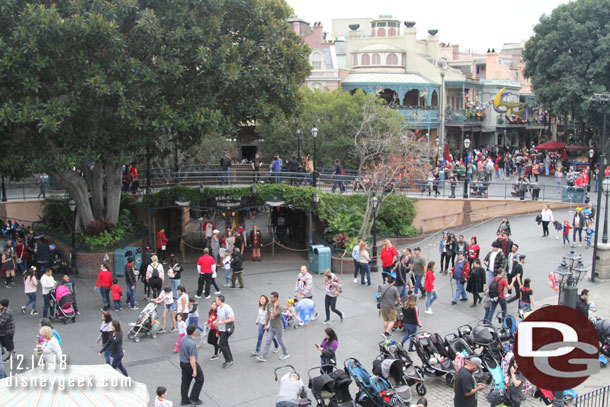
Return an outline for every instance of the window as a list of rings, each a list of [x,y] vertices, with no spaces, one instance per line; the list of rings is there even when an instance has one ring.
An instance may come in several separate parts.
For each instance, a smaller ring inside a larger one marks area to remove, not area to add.
[[[358,66],[358,57],[357,55],[353,55],[353,60],[352,64],[354,67]]]
[[[377,32],[377,36],[381,37],[385,37],[386,35],[385,29],[383,28],[379,28]]]
[[[314,69],[318,70],[322,68],[321,57],[321,55],[317,52],[312,55],[312,63],[313,69]]]
[[[375,65],[379,65],[381,64],[380,59],[380,55],[378,54],[373,54],[372,59],[372,64]]]
[[[395,28],[389,28],[388,32],[388,36],[396,36],[396,32]]]
[[[364,65],[370,65],[370,56],[367,54],[363,54],[361,60],[361,64]]]
[[[386,65],[398,65],[398,58],[396,54],[392,53],[393,54],[389,54],[386,59]]]
[[[373,22],[372,24],[371,22],[372,28],[376,28],[376,23]]]

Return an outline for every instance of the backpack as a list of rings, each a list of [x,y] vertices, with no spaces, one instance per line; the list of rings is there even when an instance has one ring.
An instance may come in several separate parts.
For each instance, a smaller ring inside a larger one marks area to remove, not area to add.
[[[153,268],[152,275],[151,273],[151,278],[159,278],[159,273],[157,268],[155,268],[157,267]]]
[[[500,280],[497,276],[492,282],[489,287],[489,291],[488,294],[490,298],[492,301],[496,301],[499,297],[500,292],[499,291],[499,280]]]

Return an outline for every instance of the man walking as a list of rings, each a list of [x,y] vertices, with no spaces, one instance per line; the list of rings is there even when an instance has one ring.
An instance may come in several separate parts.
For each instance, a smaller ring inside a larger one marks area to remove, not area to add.
[[[271,344],[275,338],[282,347],[283,355],[278,358],[281,360],[287,360],[290,356],[287,351],[287,349],[283,337],[283,332],[284,328],[282,318],[282,313],[284,310],[278,301],[279,297],[278,293],[274,291],[270,295],[270,302],[267,306],[267,322],[264,330],[268,330],[266,344],[262,355],[256,359],[261,362],[267,362],[266,358],[270,349]]]
[[[505,272],[503,268],[496,269],[496,275],[494,279],[490,280],[488,294],[490,298],[490,308],[485,312],[484,320],[491,322],[495,311],[499,303],[502,310],[505,315],[507,314],[506,289],[510,286],[504,276]]]
[[[415,277],[415,285],[414,292],[417,296],[418,290],[421,290],[421,294],[420,298],[426,298],[426,293],[422,284],[422,279],[424,278],[426,270],[426,260],[421,254],[421,247],[414,247],[414,254],[412,269],[413,273]]]
[[[236,282],[239,282],[240,286],[239,288],[243,289],[244,287],[242,275],[243,273],[243,260],[240,248],[235,247],[231,258],[231,262],[232,274],[231,272],[232,283],[231,288],[236,288]]]
[[[456,282],[456,290],[454,298],[451,304],[456,306],[458,299],[461,301],[466,301],[468,300],[465,288],[465,282],[467,281],[470,271],[470,267],[464,256],[464,253],[459,253],[458,260],[452,270],[454,278]],[[463,298],[459,299],[460,295]]]
[[[387,278],[387,283],[379,287],[380,300],[379,305],[384,324],[384,331],[383,335],[389,338],[393,327],[397,319],[396,306],[401,303],[400,294],[399,296],[398,289],[394,286],[395,280],[394,274],[390,274]]]
[[[179,356],[181,371],[181,405],[200,405],[203,403],[199,398],[204,382],[204,377],[202,369],[197,360],[198,356],[197,349],[194,339],[197,328],[194,324],[187,327],[186,334],[180,341],[180,347]],[[190,385],[194,379],[194,383],[189,397],[188,393]]]
[[[127,295],[126,302],[132,310],[138,309],[135,299],[136,297],[136,282],[135,269],[133,264],[134,260],[133,257],[128,257],[127,262],[124,268],[125,277],[127,288]]]
[[[208,299],[210,298],[210,288],[212,280],[213,270],[212,266],[216,266],[214,259],[209,254],[209,249],[205,248],[203,252],[204,254],[198,259],[197,266],[197,270],[199,274],[197,294],[194,296],[197,298],[201,298],[202,291],[205,283],[205,298]]]
[[[233,359],[228,340],[233,331],[234,323],[235,319],[233,310],[229,305],[225,304],[225,297],[221,295],[216,296],[217,312],[217,318],[216,325],[219,332],[219,346],[225,360],[222,368],[229,368],[233,363]],[[268,348],[266,348],[267,352]]]
[[[353,247],[352,252],[352,257],[354,264],[354,284],[357,284],[358,280],[357,280],[359,272],[360,249],[360,244],[362,241],[362,239],[358,239],[358,243]]]
[[[518,263],[514,264],[511,277],[509,283],[509,294],[514,286],[515,291],[515,295],[506,301],[509,303],[520,300],[521,289],[524,280],[523,275],[523,266],[526,262],[526,255],[518,255]]]
[[[6,360],[8,360],[14,352],[14,343],[13,339],[15,331],[15,327],[14,318],[12,311],[8,308],[9,304],[9,299],[2,299],[0,302],[0,347],[6,349],[7,353]],[[0,353],[1,355],[1,348]]]
[[[473,358],[467,359],[465,365],[459,369],[456,376],[454,402],[454,407],[476,407],[477,405],[476,393],[485,389],[485,385],[481,383],[476,383],[473,373],[477,372],[480,368],[482,364],[481,358],[476,357],[471,357]]]
[[[334,165],[335,165],[334,170],[334,179],[335,179],[333,184],[332,191],[334,193],[338,185],[341,193],[345,193],[345,189],[343,181],[344,172],[339,160],[335,158]]]
[[[402,298],[407,298],[407,291],[406,286],[408,285],[407,281],[407,277],[409,272],[408,262],[410,258],[407,256],[402,256],[396,268],[396,279],[395,286],[398,290],[399,294]]]
[[[505,259],[504,255],[500,249],[502,245],[499,241],[495,240],[492,244],[492,251],[489,252],[484,259],[484,262],[487,268],[487,281],[491,283],[500,268],[505,269]]]

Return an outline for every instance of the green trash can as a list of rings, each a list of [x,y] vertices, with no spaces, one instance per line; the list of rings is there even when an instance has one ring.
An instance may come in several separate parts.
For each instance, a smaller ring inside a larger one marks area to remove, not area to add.
[[[586,194],[586,191],[584,187],[568,186],[562,186],[562,202],[577,203],[584,203]]]
[[[114,275],[118,277],[124,277],[124,268],[127,262],[127,258],[132,257],[134,258],[134,268],[138,271],[142,263],[142,251],[140,247],[127,247],[115,250],[114,255]]]
[[[310,270],[317,274],[323,274],[326,269],[331,269],[331,249],[323,245],[312,245],[310,249],[309,255],[310,263]]]

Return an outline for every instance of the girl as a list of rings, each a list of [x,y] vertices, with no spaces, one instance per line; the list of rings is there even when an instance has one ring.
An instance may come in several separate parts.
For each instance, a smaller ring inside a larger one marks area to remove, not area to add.
[[[178,299],[178,294],[177,289],[181,282],[181,275],[183,268],[178,262],[176,257],[174,254],[170,254],[169,269],[168,267],[167,274],[170,279],[170,285],[174,299]]]
[[[344,318],[344,313],[336,309],[336,305],[337,299],[339,295],[342,291],[342,286],[339,282],[338,278],[328,269],[325,272],[325,289],[326,293],[325,298],[325,306],[326,318],[323,323],[326,324],[330,323],[330,310],[337,314],[341,319],[342,322]]]
[[[447,246],[448,248],[449,235],[447,231],[443,231],[443,235],[439,245],[440,259],[440,271],[442,272],[448,267],[449,259]]]
[[[324,330],[324,334],[325,338],[320,345],[315,345],[317,349],[321,352],[321,370],[320,368],[322,374],[330,374],[333,370],[332,366],[336,366],[336,353],[338,345],[338,340],[335,331],[329,327]]]
[[[162,328],[159,333],[166,333],[166,322],[168,313],[170,314],[170,318],[173,326],[170,332],[174,332],[178,329],[176,327],[175,316],[176,306],[172,296],[170,287],[165,287],[163,291],[158,298],[151,300],[157,304],[164,303],[164,308],[162,318]]]
[[[522,286],[520,290],[520,294],[519,309],[525,311],[523,312],[528,312],[533,310],[535,306],[534,301],[533,294],[533,290],[530,288],[531,280],[532,279],[526,278],[523,283],[523,288]]]
[[[122,360],[124,356],[123,345],[122,332],[121,327],[119,321],[113,319],[111,326],[111,333],[110,337],[108,341],[99,352],[100,357],[105,350],[110,350],[112,358],[111,366],[115,369],[120,370],[126,378],[128,374],[122,363]]]
[[[187,322],[187,326],[193,325],[197,327],[202,333],[204,329],[199,325],[199,321],[198,304],[196,303],[194,298],[189,298],[189,310]]]
[[[419,319],[418,312],[416,305],[417,301],[417,295],[411,294],[405,302],[403,312],[403,327],[406,333],[401,342],[403,345],[411,336],[417,332],[418,327],[421,328],[421,323]],[[408,350],[409,352],[413,351],[414,340],[411,337]]]
[[[451,267],[453,268],[455,265],[455,260],[457,252],[456,250],[457,248],[457,242],[454,234],[450,233],[448,238],[447,249],[447,255],[451,261]],[[448,261],[445,265],[445,274],[449,273],[448,272],[447,267],[448,269]]]
[[[217,305],[214,300],[211,305],[208,315],[208,319],[205,325],[209,326],[208,327],[208,335],[207,342],[214,347],[214,354],[210,358],[210,360],[214,360],[218,359],[219,355],[219,351],[218,338],[219,335],[217,327],[215,326],[215,322],[217,319]]]
[[[466,290],[473,295],[473,303],[471,307],[476,307],[478,301],[480,304],[483,298],[479,295],[484,291],[485,280],[486,276],[485,270],[481,267],[481,263],[480,259],[475,259],[473,263],[473,267],[471,272],[468,277]]]
[[[26,273],[24,280],[24,291],[28,299],[25,305],[21,307],[23,313],[26,314],[27,308],[31,303],[32,306],[31,311],[31,315],[37,315],[36,307],[37,293],[37,288],[38,282],[35,276],[36,267],[30,267]]]
[[[13,280],[15,274],[15,268],[14,257],[11,251],[11,248],[7,246],[4,250],[2,257],[2,267],[5,273],[6,287],[11,289],[15,284]]]
[[[110,349],[105,347],[109,341],[111,333],[112,315],[108,312],[102,312],[101,317],[102,322],[99,330],[100,332],[96,340],[96,345],[101,339],[104,350],[104,354],[105,358],[107,364],[111,365]]]
[[[180,349],[180,341],[186,334],[186,328],[187,326],[182,313],[178,313],[176,316],[177,325],[178,329],[179,336],[177,341],[176,346],[173,352],[178,353]]]
[[[367,242],[361,242],[359,248],[359,267],[361,275],[361,284],[363,285],[368,284],[368,286],[371,286],[370,271],[370,265],[371,259],[367,250]]]
[[[477,238],[476,236],[472,236],[471,238],[471,242],[468,249],[468,259],[470,267],[472,270],[472,265],[475,259],[478,259],[480,254],[480,247],[477,242]]]
[[[427,268],[424,285],[424,289],[426,292],[426,308],[425,313],[429,314],[433,314],[431,307],[432,304],[438,297],[437,291],[434,287],[434,279],[435,281],[434,270],[435,263],[436,262],[432,261],[428,263]]]
[[[227,250],[224,257],[223,256],[222,262],[225,272],[225,281],[226,279],[224,286],[228,288],[231,284],[231,255],[232,251],[230,252]]]
[[[258,314],[256,321],[256,325],[258,325],[258,337],[255,351],[251,352],[251,356],[258,356],[260,351],[261,346],[263,337],[266,330],[265,329],[266,321],[267,323],[268,312],[267,308],[269,304],[269,299],[265,295],[261,295],[259,299]],[[279,352],[279,345],[277,341],[274,336],[273,342],[275,347],[275,352]]]

